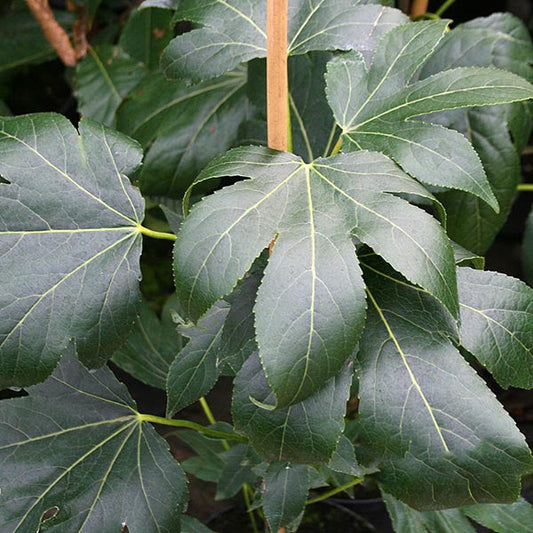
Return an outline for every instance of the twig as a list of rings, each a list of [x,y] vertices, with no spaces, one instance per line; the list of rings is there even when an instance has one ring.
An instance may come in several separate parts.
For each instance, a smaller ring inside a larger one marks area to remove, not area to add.
[[[47,0],[26,0],[27,5],[40,25],[47,40],[54,49],[63,63],[67,66],[71,67],[76,65],[76,56],[75,51],[71,43],[68,35],[62,27],[57,22]]]
[[[429,0],[413,0],[411,7],[410,16],[411,18],[415,18],[426,13],[428,8]]]

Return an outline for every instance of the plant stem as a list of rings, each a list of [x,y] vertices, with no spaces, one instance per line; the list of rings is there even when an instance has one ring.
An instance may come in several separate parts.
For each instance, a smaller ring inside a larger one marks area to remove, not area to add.
[[[145,235],[157,239],[161,239],[175,241],[177,237],[172,233],[161,232],[152,230],[145,227],[139,224],[138,227],[140,232]]]
[[[254,533],[259,533],[259,531],[256,520],[255,515],[251,507],[251,501],[250,494],[251,488],[246,482],[243,486],[243,495],[245,503],[246,508],[250,517],[252,528]]]
[[[411,7],[410,16],[411,18],[415,18],[426,13],[428,8],[429,0],[413,0]]]
[[[287,24],[288,0],[267,0],[267,119],[268,147],[286,152],[289,148],[289,130],[290,126],[289,119],[288,79],[287,66]]]
[[[317,503],[346,490],[351,487],[361,483],[364,478],[355,478],[355,479],[343,485],[321,494],[318,496],[307,500],[306,505]]]
[[[444,13],[450,6],[454,4],[455,0],[446,0],[439,8],[436,12],[435,14],[439,17],[441,17]]]
[[[342,131],[337,141],[331,152],[331,156],[338,154],[340,150],[342,143]]]
[[[210,424],[214,425],[215,423],[216,425],[216,420],[209,406],[205,397],[201,397],[199,401],[203,411]],[[230,447],[226,440],[222,440],[222,444],[226,451],[230,449]]]
[[[186,428],[195,430],[208,436],[224,439],[247,443],[249,441],[244,437],[239,435],[217,430],[212,429],[187,420],[175,419],[170,419],[148,414],[139,413],[138,418],[142,421],[155,423],[168,426]]]
[[[522,192],[533,192],[533,183],[522,183],[517,186],[517,191]]]

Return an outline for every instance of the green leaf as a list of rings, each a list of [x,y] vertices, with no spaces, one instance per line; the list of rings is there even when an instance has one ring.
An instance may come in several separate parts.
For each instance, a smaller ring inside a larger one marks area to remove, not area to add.
[[[421,512],[414,509],[390,495],[383,492],[383,498],[394,528],[395,533],[474,533],[476,531],[467,518],[463,515],[459,509],[451,509],[440,511],[431,511]],[[485,504],[479,507],[486,507]]]
[[[221,441],[212,439],[194,431],[187,430],[185,431],[177,431],[176,434],[194,451],[199,455],[191,457],[181,463],[182,468],[187,472],[205,481],[217,482],[220,478],[226,463],[221,455],[224,451],[224,447]]]
[[[444,310],[424,292],[396,279],[389,273],[376,274],[379,268],[365,273],[371,305],[357,360],[360,383],[359,431],[356,452],[361,464],[380,468],[376,478],[387,492],[418,510],[434,510],[474,503],[512,501],[520,495],[520,476],[533,469],[533,460],[524,438],[517,429],[515,424],[480,378],[464,360],[449,339],[454,336],[454,327]]]
[[[11,110],[9,108],[6,103],[2,100],[0,100],[0,116],[11,116],[12,114]]]
[[[183,194],[201,169],[214,157],[222,153],[235,144],[239,126],[248,115],[247,99],[245,94],[246,74],[242,69],[220,78],[192,87],[184,81],[167,81],[161,73],[153,73],[135,88],[118,110],[117,126],[119,130],[137,139],[147,151],[140,177],[141,189],[147,195],[170,195]]]
[[[533,98],[533,86],[518,76],[504,71],[474,67],[446,70],[426,79],[410,83],[411,79],[443,36],[446,29],[446,20],[405,24],[392,30],[383,37],[376,48],[371,66],[368,70],[361,55],[352,52],[334,59],[328,64],[327,83],[328,98],[338,124],[343,130],[343,146],[344,150],[367,149],[382,151],[396,160],[405,170],[421,181],[434,185],[466,191],[480,197],[496,211],[498,206],[478,157],[469,142],[460,133],[438,126],[411,119],[426,114],[462,107],[498,104]]]
[[[452,245],[454,252],[455,261],[457,266],[466,266],[477,269],[482,270],[485,265],[485,258],[469,251],[458,244],[452,241]]]
[[[154,387],[165,390],[169,367],[184,344],[182,336],[177,332],[177,326],[172,320],[171,316],[173,308],[179,306],[175,298],[170,298],[164,306],[161,321],[147,302],[143,300],[140,308],[140,312],[126,341],[112,356],[112,361],[135,378]]]
[[[180,533],[215,533],[195,518],[187,515],[183,515],[181,519],[181,526]]]
[[[187,78],[197,81],[217,76],[235,68],[239,64],[255,58],[266,57],[266,2],[249,2],[245,0],[235,0],[230,3],[220,0],[211,0],[200,4],[194,0],[183,0],[179,5],[175,21],[189,21],[201,27],[176,37],[162,55],[162,66],[168,78]],[[299,55],[315,50],[347,50],[355,48],[371,49],[381,35],[396,25],[405,21],[406,17],[399,11],[381,6],[357,5],[351,0],[339,0],[325,5],[323,0],[295,0],[290,2],[288,18],[288,41],[287,50],[289,55]]]
[[[19,10],[15,10],[0,17],[0,73],[5,72],[23,65],[39,64],[55,58],[55,52],[45,37],[40,25],[30,11],[26,7]],[[72,24],[73,17],[70,13],[55,11],[54,14],[57,20],[62,26],[66,27]]]
[[[216,304],[199,322],[197,327],[187,326],[179,328],[180,333],[190,339],[183,349],[177,354],[169,369],[166,386],[167,394],[167,416],[170,417],[183,408],[193,403],[206,394],[216,382],[218,375],[217,354],[219,349],[222,330],[229,306],[223,301]]]
[[[102,364],[126,337],[133,324],[140,301],[138,282],[140,278],[139,260],[144,202],[126,176],[138,166],[142,154],[137,144],[112,130],[85,119],[80,122],[79,135],[68,120],[58,115],[42,114],[0,120],[0,174],[10,184],[0,183],[0,270],[2,274],[0,293],[0,388],[13,385],[23,386],[41,381],[51,373],[61,354],[72,340],[82,361],[92,366]]]
[[[400,192],[429,196],[426,190],[403,173],[392,161],[380,154],[366,152],[340,155],[306,164],[293,154],[275,152],[259,146],[233,150],[215,161],[198,177],[198,182],[222,176],[247,176],[252,178],[221,190],[196,205],[184,223],[175,247],[175,273],[177,292],[187,311],[195,318],[232,289],[262,250],[277,237],[255,304],[256,332],[261,360],[279,407],[298,402],[317,390],[331,377],[338,373],[352,353],[364,323],[365,301],[362,282],[350,234],[371,246],[396,268],[440,299],[453,313],[457,314],[454,262],[451,247],[442,229],[433,218],[404,200],[382,192]]]
[[[533,387],[533,290],[520,280],[502,274],[465,268],[458,268],[458,286],[461,310],[461,326],[460,330],[461,344],[479,360],[491,373],[502,387],[516,386],[529,389]]]
[[[42,530],[73,531],[119,531],[126,525],[130,531],[157,532],[175,532],[179,526],[179,514],[183,512],[187,496],[186,480],[182,470],[172,457],[165,442],[150,425],[143,422],[126,388],[116,380],[108,368],[89,373],[77,360],[73,353],[66,354],[52,376],[43,384],[28,388],[29,396],[0,402],[0,481],[2,488],[0,496],[0,521],[5,531],[37,531],[44,512],[53,507],[58,507],[57,514],[42,526]]]
[[[354,445],[345,435],[341,435],[341,436],[336,449],[327,466],[333,471],[358,477],[363,475],[363,471],[358,464],[355,456]]]
[[[239,492],[244,484],[249,483],[251,484],[257,482],[257,475],[253,472],[252,467],[262,462],[256,452],[248,444],[237,444],[226,451],[222,452],[220,456],[225,463],[224,467],[217,482],[217,490],[215,499],[219,500],[231,498]]]
[[[144,0],[139,7],[141,9],[154,7],[174,10],[178,7],[179,0]]]
[[[121,34],[119,41],[120,47],[132,58],[142,63],[150,70],[156,70],[159,66],[159,59],[163,50],[168,44],[173,36],[173,31],[170,24],[172,17],[172,13],[169,9],[153,7],[149,9],[144,6],[144,9],[138,9],[132,12]]]
[[[270,530],[276,532],[285,527],[291,526],[290,530],[295,531],[303,513],[308,495],[310,476],[309,467],[301,464],[293,464],[279,461],[270,463],[264,477],[261,498],[263,508]]]
[[[500,212],[496,213],[479,199],[459,191],[451,191],[440,195],[448,213],[447,233],[468,249],[481,254],[485,253],[506,220],[516,193],[516,187],[520,180],[520,154],[529,135],[531,122],[527,108],[531,103],[515,103],[496,107],[446,111],[431,117],[431,121],[457,130],[467,137],[479,155],[491,186],[500,206]],[[533,60],[533,46],[527,29],[521,21],[508,13],[499,13],[487,18],[481,18],[459,26],[447,34],[439,44],[435,52],[424,65],[420,74],[422,79],[446,69],[471,66],[504,68],[533,82],[533,73],[529,65]]]
[[[324,387],[304,401],[286,408],[268,410],[257,405],[273,403],[273,395],[268,385],[258,357],[255,353],[245,363],[235,378],[232,412],[236,430],[246,435],[256,451],[269,461],[276,461],[280,460],[311,464],[328,461],[336,449],[339,438],[344,428],[344,415],[351,382],[352,364],[348,364],[339,375],[329,380]]]
[[[78,102],[78,110],[82,115],[110,126],[114,126],[116,122],[115,113],[119,105],[128,92],[142,79],[147,75],[146,69],[139,63],[137,59],[133,59],[116,47],[109,45],[101,45],[94,48],[89,48],[88,55],[77,65],[75,83]]]
[[[498,533],[524,533],[533,532],[533,505],[521,497],[518,502],[507,504],[487,504],[470,506],[462,508],[461,511],[468,517],[482,525]]]
[[[533,286],[533,208],[528,217],[526,222],[526,226],[523,239],[522,248],[522,262],[525,276],[529,283]]]

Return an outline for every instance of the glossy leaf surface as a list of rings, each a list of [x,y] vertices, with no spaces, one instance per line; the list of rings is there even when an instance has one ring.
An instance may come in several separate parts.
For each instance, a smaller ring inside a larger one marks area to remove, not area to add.
[[[435,125],[412,119],[430,113],[463,107],[498,104],[533,98],[533,86],[519,76],[495,69],[467,68],[446,70],[426,79],[410,83],[414,75],[443,36],[447,23],[441,20],[405,24],[388,32],[379,43],[373,56],[372,63],[368,71],[363,56],[354,52],[336,58],[328,65],[327,84],[328,98],[338,124],[342,128],[343,150],[369,149],[383,152],[392,157],[407,172],[421,181],[434,185],[466,191],[482,199],[497,211],[498,205],[479,159],[469,142],[457,132]]]
[[[383,275],[376,275],[379,268],[365,274],[372,304],[357,358],[360,383],[360,427],[356,454],[362,464],[379,467],[380,471],[376,477],[387,492],[418,510],[433,510],[464,505],[471,503],[513,501],[519,496],[521,475],[533,469],[533,462],[529,449],[515,424],[484,383],[464,360],[449,339],[455,334],[448,317],[427,294],[404,283],[385,271]]]
[[[29,396],[0,402],[0,478],[3,491],[0,495],[0,520],[5,531],[33,532],[38,530],[43,513],[54,506],[58,508],[57,514],[42,526],[42,531],[120,531],[126,524],[130,531],[175,533],[179,526],[179,515],[183,512],[187,494],[185,475],[171,455],[165,442],[150,425],[142,421],[126,388],[116,380],[108,369],[101,369],[93,373],[88,372],[72,353],[65,356],[52,376],[42,384],[29,388]]]
[[[246,176],[252,178],[222,189],[195,206],[184,223],[175,247],[175,272],[177,293],[189,313],[196,318],[234,287],[263,249],[276,239],[255,303],[255,325],[260,357],[279,407],[298,402],[316,391],[331,377],[337,374],[351,355],[364,324],[365,297],[351,234],[371,246],[396,268],[440,299],[453,313],[457,313],[455,269],[451,247],[441,227],[433,218],[404,200],[383,192],[404,192],[430,197],[423,187],[403,173],[392,161],[380,154],[366,152],[340,155],[306,164],[295,155],[251,147],[234,150],[216,160],[204,170],[198,181],[227,176]]]
[[[81,120],[78,134],[68,120],[58,115],[44,114],[1,120],[0,125],[0,175],[10,183],[0,183],[0,270],[2,274],[0,293],[0,387],[31,384],[41,381],[51,373],[61,354],[72,340],[83,362],[92,365],[101,365],[125,338],[134,321],[140,299],[138,284],[140,273],[138,262],[141,248],[140,222],[143,216],[144,203],[138,191],[132,187],[127,177],[140,163],[141,151],[136,143],[89,120]]]
[[[458,283],[461,311],[461,344],[475,356],[491,373],[503,388],[511,386],[526,388],[533,388],[533,290],[520,280],[499,273],[462,268],[458,268]]]
[[[220,75],[253,58],[266,57],[266,2],[250,2],[246,0],[235,0],[230,3],[222,0],[211,0],[200,3],[194,0],[183,0],[179,5],[175,19],[189,21],[201,27],[174,38],[162,56],[162,66],[167,77],[186,78],[197,81]],[[338,0],[333,3],[325,3],[321,0],[294,0],[289,3],[288,36],[287,51],[289,55],[302,54],[314,50],[347,50],[355,48],[371,49],[381,35],[407,19],[401,12],[377,5],[361,5],[351,0]]]

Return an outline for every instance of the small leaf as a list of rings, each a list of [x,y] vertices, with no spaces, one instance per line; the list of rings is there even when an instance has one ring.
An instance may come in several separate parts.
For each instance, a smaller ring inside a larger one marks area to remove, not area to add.
[[[182,468],[187,472],[205,481],[218,482],[225,466],[225,462],[221,456],[224,451],[223,445],[221,441],[212,439],[194,431],[187,430],[176,432],[180,439],[184,441],[197,455],[187,459],[181,463]]]
[[[144,4],[142,9],[138,9],[132,12],[127,22],[122,31],[119,41],[119,45],[129,56],[145,65],[149,70],[153,71],[159,67],[159,59],[162,52],[174,35],[170,24],[172,17],[172,13],[169,9],[153,7],[149,9]]]
[[[505,388],[512,386],[533,389],[533,290],[520,280],[502,274],[465,268],[458,268],[458,286],[461,310],[461,326],[460,330],[461,344],[468,350],[490,371],[501,386]]]
[[[0,496],[0,521],[5,531],[38,531],[43,512],[53,507],[58,507],[57,514],[42,528],[62,531],[120,531],[125,524],[132,531],[173,533],[179,526],[179,517],[184,508],[187,496],[185,475],[172,457],[165,442],[150,425],[143,422],[126,388],[116,380],[107,368],[90,373],[79,363],[73,353],[66,354],[52,376],[43,384],[28,388],[29,396],[0,402],[0,482],[2,489]]]
[[[194,0],[183,0],[179,5],[175,21],[189,21],[200,27],[175,38],[166,49],[162,57],[162,66],[168,78],[189,78],[196,82],[223,74],[240,64],[255,58],[266,57],[266,2],[249,2],[245,0],[233,0],[231,4],[218,0],[200,4]],[[288,19],[288,55],[302,54],[315,50],[348,50],[354,48],[371,49],[381,35],[407,19],[401,12],[386,7],[370,5],[355,5],[352,0],[338,0],[325,6],[323,0],[293,0],[290,4]]]
[[[491,504],[475,505],[462,508],[461,511],[468,517],[482,525],[498,533],[529,533],[533,532],[533,505],[521,497],[518,502],[507,504]]]
[[[200,320],[197,327],[192,326],[180,328],[180,333],[190,339],[183,349],[177,354],[169,369],[166,388],[167,392],[167,416],[170,417],[183,408],[197,400],[211,390],[218,377],[217,358],[222,330],[229,307],[226,302],[219,302]]]
[[[341,435],[336,450],[327,466],[333,471],[354,476],[363,476],[364,472],[358,464],[355,455],[354,446],[350,440],[345,435]]]
[[[478,157],[469,142],[457,132],[413,119],[422,115],[462,107],[489,105],[525,100],[533,97],[533,86],[519,76],[500,70],[474,67],[446,70],[426,79],[409,83],[412,77],[443,36],[447,22],[439,20],[404,24],[388,32],[380,41],[375,51],[372,63],[368,71],[361,55],[353,52],[333,59],[328,66],[327,81],[328,98],[338,124],[343,130],[343,150],[367,149],[381,151],[389,155],[408,172],[421,181],[434,185],[466,191],[479,197],[497,211],[498,206]]]
[[[239,492],[244,484],[248,483],[252,484],[257,481],[257,476],[251,469],[262,461],[250,446],[245,444],[238,444],[221,453],[221,458],[226,463],[217,482],[217,490],[215,499],[219,500],[231,498]]]
[[[193,517],[187,515],[183,515],[181,519],[181,526],[180,533],[214,533],[213,531],[203,524],[197,519]],[[161,0],[153,0],[156,1],[163,1]]]
[[[144,193],[150,195],[171,195],[183,194],[201,169],[212,159],[235,144],[239,126],[248,115],[248,104],[244,87],[246,83],[246,73],[241,69],[220,78],[192,87],[183,80],[168,82],[161,73],[153,73],[136,87],[119,109],[117,115],[117,128],[138,140],[147,151],[140,177],[141,187]]]
[[[436,533],[434,532],[473,533],[476,531],[467,518],[463,515],[459,509],[449,509],[441,511],[431,511],[421,512],[414,509],[390,495],[382,492],[383,498],[389,515],[392,521],[395,533]],[[486,504],[479,506],[485,508]]]
[[[137,144],[124,136],[86,119],[80,121],[79,136],[68,120],[59,115],[43,114],[0,120],[0,174],[10,183],[0,183],[0,270],[2,274],[0,293],[0,388],[15,385],[23,386],[41,381],[50,374],[69,343],[74,342],[81,360],[93,366],[101,365],[126,337],[134,322],[140,300],[138,285],[140,277],[139,258],[141,246],[140,222],[143,216],[144,203],[138,191],[132,187],[127,177],[139,164],[142,154]]]
[[[195,205],[182,227],[175,246],[175,276],[177,293],[189,312],[195,319],[221,297],[229,293],[250,267],[255,258],[276,238],[255,303],[255,326],[260,358],[279,407],[298,402],[319,389],[331,377],[338,373],[352,353],[364,325],[365,299],[351,234],[372,247],[396,268],[436,296],[456,316],[458,307],[455,283],[455,268],[451,247],[440,225],[427,213],[388,193],[393,191],[429,197],[425,189],[398,169],[394,163],[381,154],[363,152],[340,155],[306,164],[293,154],[276,152],[260,147],[234,149],[211,163],[198,178],[198,182],[223,176],[248,176],[252,178],[222,189]]]
[[[266,518],[271,531],[278,531],[283,528],[290,525],[290,530],[295,531],[303,513],[308,495],[310,475],[309,467],[305,465],[282,462],[271,462],[264,476],[261,499]]]
[[[347,365],[339,375],[333,378],[320,390],[302,402],[289,407],[273,410],[268,410],[258,407],[257,403],[271,404],[273,395],[269,388],[258,357],[255,353],[242,367],[235,379],[232,411],[236,430],[245,434],[256,451],[270,461],[280,460],[311,464],[327,461],[336,449],[338,440],[344,428],[344,417],[351,381],[351,364]]]
[[[171,364],[182,347],[183,339],[177,330],[177,326],[171,319],[172,308],[179,306],[175,298],[170,298],[165,305],[161,321],[145,300],[141,303],[140,314],[135,321],[133,328],[126,341],[112,356],[112,361],[135,378],[154,387],[165,390],[166,386],[167,375]]]
[[[114,126],[116,122],[115,113],[119,105],[130,90],[147,75],[147,71],[137,60],[132,58],[116,47],[109,45],[101,45],[94,48],[89,48],[88,55],[77,65],[75,82],[76,86],[76,95],[79,103],[78,109],[81,114],[87,117],[110,126]]]
[[[427,294],[386,273],[379,275],[375,270],[364,274],[372,303],[357,359],[360,382],[359,430],[356,452],[361,464],[380,468],[376,478],[387,492],[418,510],[433,510],[473,503],[511,501],[518,497],[520,490],[520,477],[533,468],[533,461],[529,449],[515,424],[480,378],[464,360],[449,340],[455,332],[448,316]]]

